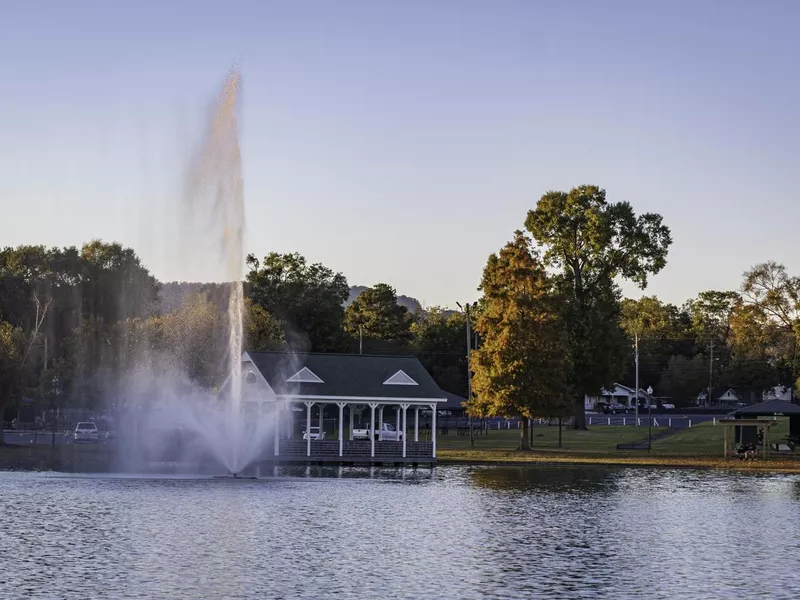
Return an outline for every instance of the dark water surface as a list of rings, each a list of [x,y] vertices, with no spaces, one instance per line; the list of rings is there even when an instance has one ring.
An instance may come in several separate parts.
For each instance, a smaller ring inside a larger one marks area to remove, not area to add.
[[[667,470],[587,468],[440,467],[432,470],[306,469],[282,472],[281,477],[254,480],[171,479],[0,472],[0,598],[442,598],[797,598],[800,593],[800,481],[798,477]]]

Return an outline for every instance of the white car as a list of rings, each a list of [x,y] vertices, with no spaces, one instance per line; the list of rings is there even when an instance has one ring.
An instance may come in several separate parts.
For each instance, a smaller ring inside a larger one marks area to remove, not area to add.
[[[675,409],[675,405],[670,403],[665,403],[661,405],[664,410],[673,410]]]
[[[74,432],[74,441],[78,442],[81,441],[97,442],[99,438],[98,430],[96,424],[92,422],[79,422]]]
[[[376,440],[391,441],[402,441],[403,437],[403,433],[397,431],[393,425],[389,423],[384,423],[376,428],[374,432]],[[353,440],[370,440],[370,432],[369,428],[354,428],[352,434]]]
[[[320,432],[320,427],[310,427],[310,440],[325,440],[325,431]],[[305,432],[303,434],[303,440],[307,440],[309,435]]]

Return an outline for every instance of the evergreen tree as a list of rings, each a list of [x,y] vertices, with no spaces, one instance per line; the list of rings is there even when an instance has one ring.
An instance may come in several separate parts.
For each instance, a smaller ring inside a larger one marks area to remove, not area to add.
[[[473,353],[471,363],[474,372],[473,389],[475,396],[471,401],[472,411],[491,416],[517,416],[522,418],[521,448],[529,449],[527,419],[535,417],[565,416],[569,409],[566,386],[567,362],[567,338],[559,307],[560,300],[541,262],[522,232],[517,231],[514,238],[500,252],[489,257],[480,288],[484,293],[482,310],[475,326],[483,342],[481,348]]]
[[[364,338],[396,343],[401,346],[409,344],[413,336],[411,329],[414,319],[406,307],[398,304],[396,290],[387,284],[380,283],[363,291],[345,310],[344,327],[345,332],[357,338],[360,332]]]

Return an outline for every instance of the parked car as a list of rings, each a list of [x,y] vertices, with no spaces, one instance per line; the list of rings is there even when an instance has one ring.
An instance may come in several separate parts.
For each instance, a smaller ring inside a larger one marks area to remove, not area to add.
[[[375,429],[375,440],[381,439],[385,441],[400,441],[404,438],[402,432],[396,431],[395,427],[389,423],[383,423]],[[370,429],[368,428],[353,428],[353,440],[370,440]]]
[[[669,403],[665,403],[661,405],[664,410],[673,410],[676,408],[674,404]]]
[[[325,431],[320,431],[320,427],[310,427],[309,431],[311,440],[325,440]],[[307,440],[309,436],[309,433],[305,432],[303,434],[303,440]]]
[[[79,422],[76,427],[74,433],[74,441],[77,442],[83,441],[94,442],[98,441],[99,436],[96,424],[92,422]]]
[[[626,406],[620,403],[611,403],[604,408],[604,413],[609,414],[607,413],[614,414],[622,413],[626,412],[627,408]]]

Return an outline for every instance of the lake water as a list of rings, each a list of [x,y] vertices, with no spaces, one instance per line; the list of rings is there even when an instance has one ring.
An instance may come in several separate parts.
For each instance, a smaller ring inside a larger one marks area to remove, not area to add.
[[[253,480],[177,479],[0,472],[0,598],[393,598],[797,598],[800,587],[800,477],[691,471],[563,467],[439,467],[432,471],[320,468],[281,471],[278,477]]]

